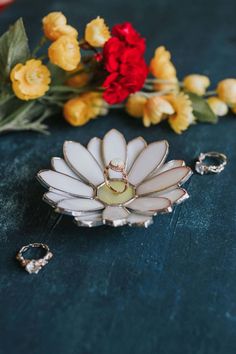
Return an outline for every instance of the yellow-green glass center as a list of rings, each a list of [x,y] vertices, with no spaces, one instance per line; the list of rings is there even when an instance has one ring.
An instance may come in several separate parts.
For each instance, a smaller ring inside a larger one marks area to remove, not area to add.
[[[134,188],[130,184],[128,187],[123,193],[122,191],[124,190],[125,184],[122,180],[110,180],[109,182],[112,188],[119,192],[118,193],[113,191],[105,184],[101,185],[97,190],[97,198],[101,201],[109,205],[117,205],[122,204],[135,197],[135,192]]]

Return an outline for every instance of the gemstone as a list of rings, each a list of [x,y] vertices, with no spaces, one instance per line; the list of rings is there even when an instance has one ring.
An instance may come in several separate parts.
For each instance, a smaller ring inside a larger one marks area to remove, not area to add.
[[[32,274],[36,274],[41,270],[42,266],[38,264],[37,264],[35,260],[31,260],[26,266],[25,269],[28,273]]]
[[[116,169],[118,168],[119,170],[123,170],[124,168],[124,163],[121,159],[115,158],[116,159],[112,159],[110,163],[110,166],[116,168]]]

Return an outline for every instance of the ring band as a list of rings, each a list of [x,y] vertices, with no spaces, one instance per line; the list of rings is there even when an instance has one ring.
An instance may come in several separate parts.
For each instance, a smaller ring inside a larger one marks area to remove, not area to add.
[[[217,173],[217,174],[223,171],[227,163],[227,157],[223,153],[215,152],[208,152],[204,153],[201,153],[198,158],[198,160],[195,165],[195,168],[196,172],[202,175],[210,173]],[[218,161],[218,164],[212,165],[208,165],[203,161],[208,157],[212,158]]]
[[[109,162],[109,164],[105,167],[104,172],[104,178],[106,186],[110,189],[115,193],[121,193],[125,192],[129,185],[128,181],[128,177],[126,172],[125,169],[124,164],[122,161],[118,160],[113,160]],[[122,175],[122,179],[124,183],[124,189],[121,191],[117,190],[110,184],[109,177],[109,170],[112,170],[116,172],[120,172]]]
[[[26,271],[31,274],[37,274],[49,261],[53,256],[53,255],[49,248],[46,244],[40,243],[33,243],[22,247],[18,253],[17,252],[16,258],[20,263],[23,268],[25,268]],[[28,250],[31,248],[43,248],[46,252],[45,256],[42,258],[35,260],[37,259],[30,259],[24,258],[23,254]]]

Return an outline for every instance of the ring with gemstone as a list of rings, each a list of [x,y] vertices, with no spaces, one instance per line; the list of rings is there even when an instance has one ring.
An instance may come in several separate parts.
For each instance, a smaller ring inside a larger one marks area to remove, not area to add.
[[[109,162],[109,164],[105,167],[104,172],[104,179],[106,186],[114,192],[117,193],[122,193],[126,191],[129,185],[126,171],[125,170],[125,165],[123,161],[119,159],[114,159]],[[122,181],[124,182],[124,186],[123,190],[118,190],[116,189],[110,184],[109,179],[109,170],[115,171],[116,172],[120,172],[122,175]]]
[[[49,248],[46,244],[40,243],[33,243],[22,247],[18,253],[17,252],[16,258],[20,263],[22,267],[24,267],[27,272],[31,274],[37,274],[49,261],[53,256],[53,255]],[[46,252],[43,258],[37,259],[30,259],[24,258],[24,253],[30,249],[31,248],[41,248],[45,250]]]
[[[195,165],[195,168],[196,172],[202,175],[210,173],[217,173],[217,174],[223,171],[227,163],[227,157],[223,153],[215,152],[207,152],[205,153],[200,153],[198,160]],[[207,158],[215,159],[216,163],[211,165],[210,165],[205,162],[206,157]]]

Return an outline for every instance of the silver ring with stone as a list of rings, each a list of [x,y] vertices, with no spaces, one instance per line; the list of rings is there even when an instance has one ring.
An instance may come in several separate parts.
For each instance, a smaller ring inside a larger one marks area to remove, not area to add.
[[[223,153],[215,152],[208,152],[204,153],[201,153],[198,158],[198,160],[195,165],[195,168],[196,172],[202,175],[210,173],[215,173],[217,174],[223,171],[227,163],[227,157]],[[217,163],[210,165],[205,162],[205,161],[206,158],[210,158],[214,159]]]
[[[46,244],[40,243],[33,243],[22,247],[19,251],[16,256],[16,258],[20,263],[21,265],[28,273],[33,274],[37,274],[49,261],[53,256],[53,255],[49,248]],[[24,257],[24,253],[31,248],[40,248],[44,249],[46,253],[45,254],[43,258],[37,259],[28,259]]]

